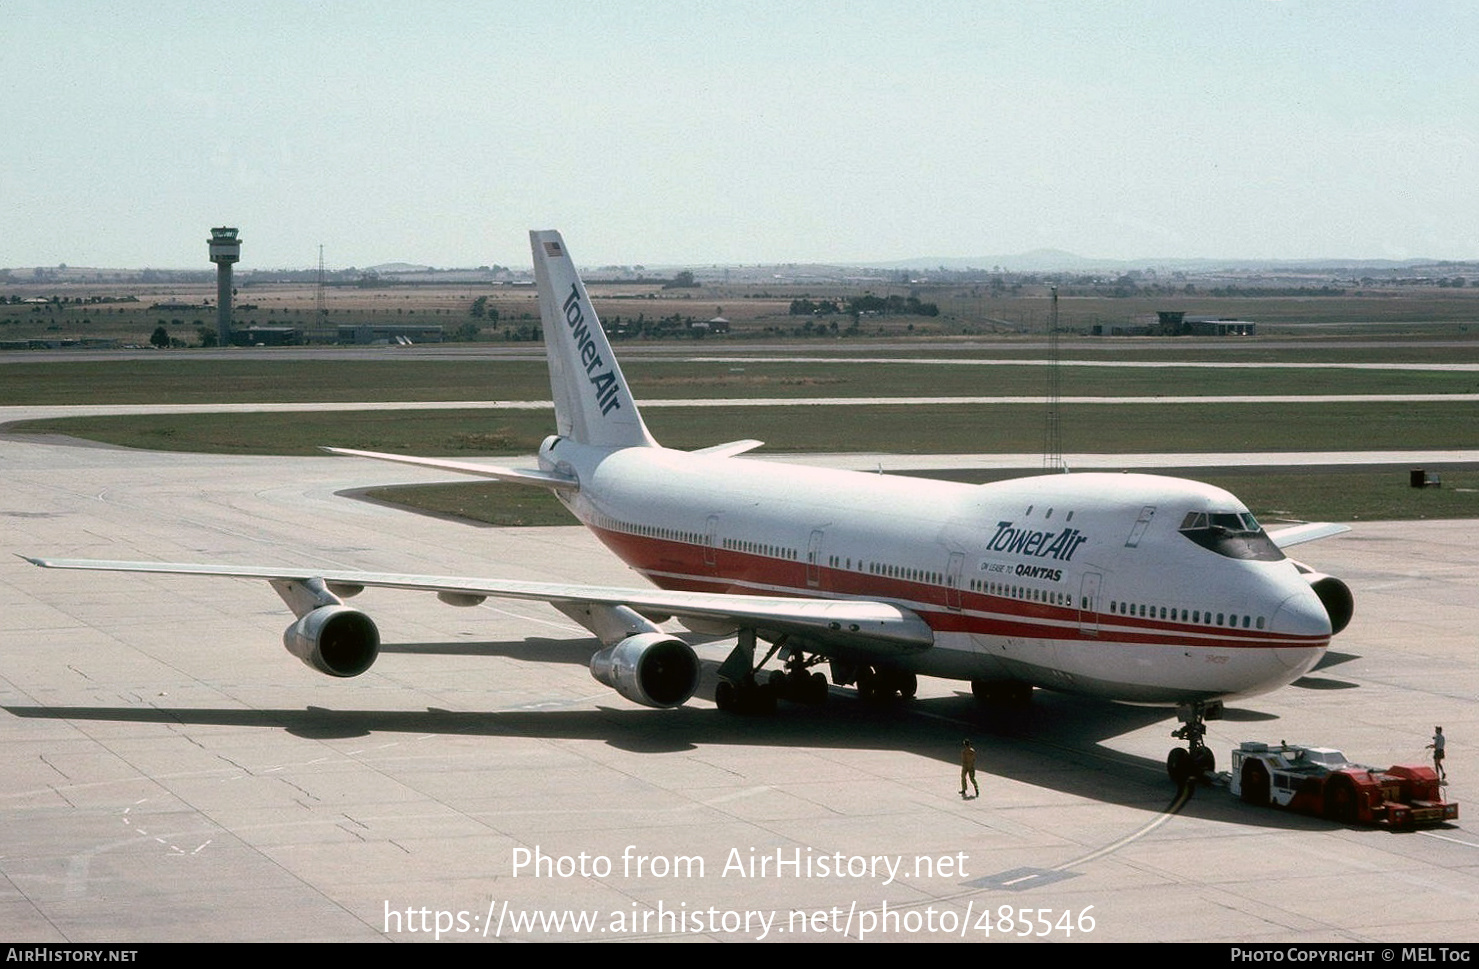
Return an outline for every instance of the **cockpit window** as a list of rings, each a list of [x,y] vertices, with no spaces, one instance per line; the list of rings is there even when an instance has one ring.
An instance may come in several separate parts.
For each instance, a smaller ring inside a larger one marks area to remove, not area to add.
[[[1282,552],[1269,538],[1252,514],[1245,512],[1188,512],[1179,528],[1182,534],[1200,546],[1221,555],[1237,559],[1263,561],[1278,561],[1285,557]]]

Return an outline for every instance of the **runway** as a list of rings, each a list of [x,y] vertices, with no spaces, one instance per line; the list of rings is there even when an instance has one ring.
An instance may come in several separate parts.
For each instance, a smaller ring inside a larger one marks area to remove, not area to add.
[[[291,615],[264,582],[42,571],[11,555],[0,562],[0,876],[0,934],[21,941],[513,941],[555,939],[959,939],[1458,942],[1472,940],[1479,907],[1479,838],[1471,823],[1399,835],[1249,808],[1210,788],[1179,806],[1162,768],[1175,720],[1166,713],[1039,693],[1031,713],[1010,719],[981,710],[959,683],[927,680],[911,705],[868,707],[838,688],[824,709],[785,706],[773,719],[721,716],[710,701],[723,642],[699,647],[710,668],[698,698],[677,712],[640,709],[593,681],[586,668],[593,640],[553,609],[518,602],[454,610],[427,596],[372,590],[354,601],[378,621],[387,646],[375,668],[356,680],[329,680],[301,665],[279,645]],[[338,458],[252,458],[159,453],[0,441],[0,515],[12,553],[337,567],[617,584],[638,580],[579,528],[493,529],[408,514],[338,496],[348,488],[438,478],[430,472]],[[1472,522],[1362,523],[1350,534],[1298,549],[1302,559],[1347,581],[1356,594],[1356,617],[1323,667],[1290,689],[1236,705],[1207,735],[1220,760],[1242,739],[1326,743],[1375,766],[1420,760],[1435,723],[1449,735],[1450,795],[1472,811],[1479,728]],[[956,755],[963,735],[978,747],[982,797],[960,799]]]

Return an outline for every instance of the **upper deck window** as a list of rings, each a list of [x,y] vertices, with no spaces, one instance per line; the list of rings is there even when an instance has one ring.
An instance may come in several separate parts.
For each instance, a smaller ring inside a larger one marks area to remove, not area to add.
[[[1264,561],[1281,561],[1285,556],[1267,535],[1250,512],[1188,512],[1180,527],[1180,532],[1198,545],[1224,556],[1237,559]]]

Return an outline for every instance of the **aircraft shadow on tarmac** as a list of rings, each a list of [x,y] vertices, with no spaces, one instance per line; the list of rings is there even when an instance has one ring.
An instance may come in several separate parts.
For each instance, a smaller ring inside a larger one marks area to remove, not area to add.
[[[531,637],[522,640],[427,643],[381,644],[381,654],[513,657],[526,661],[559,663],[568,665],[587,666],[595,650],[589,637],[565,640]],[[1294,682],[1295,687],[1316,690],[1354,689],[1360,685],[1351,681],[1307,675]],[[1357,654],[1328,653],[1313,669],[1320,670],[1361,658]],[[693,646],[726,641],[726,637],[685,633],[680,637]],[[1233,719],[1236,714],[1230,709],[1224,719]],[[711,682],[706,697],[712,700]],[[705,662],[705,668],[715,665]]]
[[[476,657],[508,657],[530,662],[543,662],[586,667],[599,647],[589,636],[571,639],[557,639],[534,637],[516,640],[403,643],[397,644],[381,643],[380,655],[434,655]],[[691,644],[695,643],[694,638],[682,637]]]
[[[1037,690],[1028,705],[1004,708],[983,706],[966,690],[951,696],[864,703],[848,689],[834,687],[827,703],[816,707],[782,702],[774,715],[743,716],[692,706],[664,711],[626,707],[459,712],[435,708],[400,711],[336,710],[323,708],[246,710],[157,707],[55,706],[4,706],[12,716],[27,718],[269,728],[316,740],[344,739],[378,733],[423,733],[598,740],[627,751],[658,754],[731,744],[777,748],[902,751],[941,762],[941,788],[952,789],[957,780],[960,737],[969,735],[978,751],[984,798],[974,803],[989,807],[991,778],[999,777],[1087,799],[1150,812],[1164,811],[1177,797],[1161,761],[1112,750],[1105,741],[1163,722],[1167,750],[1176,743],[1168,736],[1176,721],[1167,709],[1136,707]],[[386,653],[508,656],[585,666],[593,650],[590,638],[564,640],[403,644],[384,647]],[[1331,829],[1338,824],[1251,807],[1236,802],[1221,788],[1200,786],[1179,811],[1180,815],[1267,828]],[[698,697],[712,701],[719,663],[705,659]],[[1278,718],[1252,709],[1228,708],[1224,721],[1261,722]],[[1215,751],[1224,767],[1229,752]]]
[[[1359,688],[1359,684],[1351,681],[1307,675],[1295,681],[1292,685],[1300,688],[1316,690],[1338,690]],[[1315,666],[1311,672],[1325,670],[1361,658],[1358,654],[1353,654],[1328,651]]]

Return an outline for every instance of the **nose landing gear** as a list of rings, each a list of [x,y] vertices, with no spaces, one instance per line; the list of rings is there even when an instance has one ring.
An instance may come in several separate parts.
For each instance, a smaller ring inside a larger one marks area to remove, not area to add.
[[[1222,718],[1223,706],[1221,700],[1177,705],[1177,719],[1184,725],[1171,733],[1174,738],[1186,741],[1188,747],[1171,749],[1167,759],[1167,772],[1173,782],[1178,786],[1203,778],[1215,771],[1215,756],[1203,741],[1206,731],[1205,720]]]

